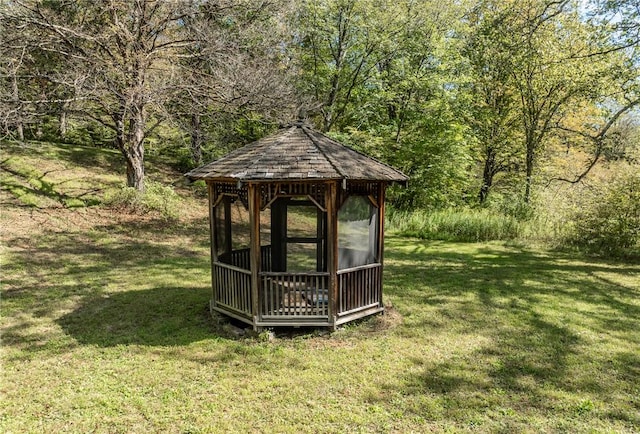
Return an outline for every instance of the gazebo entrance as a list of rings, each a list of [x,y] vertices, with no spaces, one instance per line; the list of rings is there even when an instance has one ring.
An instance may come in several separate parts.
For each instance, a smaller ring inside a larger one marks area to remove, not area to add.
[[[253,143],[217,161],[188,173],[190,179],[204,179],[208,184],[211,230],[212,286],[211,309],[249,323],[257,328],[276,326],[324,326],[331,327],[384,310],[382,298],[384,195],[387,182],[406,182],[406,177],[393,169],[353,151],[302,125],[296,125],[275,135]],[[364,170],[382,179],[363,179],[357,175]],[[349,180],[345,174],[345,163],[357,169]]]

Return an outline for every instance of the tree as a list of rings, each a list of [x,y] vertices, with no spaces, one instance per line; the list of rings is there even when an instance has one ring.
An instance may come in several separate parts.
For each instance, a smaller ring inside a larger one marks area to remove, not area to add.
[[[8,45],[4,35],[1,40],[5,41],[2,46],[1,54],[3,59],[0,72],[3,78],[4,86],[0,86],[0,100],[2,103],[0,112],[2,112],[5,135],[10,135],[12,127],[15,128],[17,139],[21,141],[25,140],[24,129],[24,108],[20,96],[20,90],[18,78],[25,61],[26,49],[25,47],[14,46]]]
[[[548,142],[555,135],[565,119],[580,106],[586,104],[606,104],[616,91],[612,88],[630,79],[621,50],[607,50],[611,42],[594,45],[594,37],[599,33],[593,25],[584,21],[569,1],[529,0],[522,2],[497,2],[488,0],[481,3],[477,10],[475,27],[467,53],[473,72],[474,113],[480,122],[474,129],[482,144],[484,162],[483,183],[479,197],[483,201],[492,183],[491,176],[506,167],[504,163],[522,160],[524,169],[524,202],[529,203],[540,159]],[[518,147],[509,146],[508,142],[519,143]],[[519,120],[519,125],[513,123],[514,118]],[[602,55],[591,56],[596,51]]]
[[[311,94],[316,104],[311,109],[311,115],[319,111],[323,131],[329,131],[336,127],[344,127],[340,123],[351,106],[358,91],[376,75],[378,65],[391,57],[396,49],[395,39],[401,33],[405,23],[406,15],[398,11],[398,3],[389,1],[351,0],[323,0],[314,2],[305,2],[300,9],[298,22],[301,33],[297,36],[298,48],[297,57],[300,62],[300,69],[303,75],[300,81],[303,93]]]
[[[509,50],[504,50],[506,42],[501,29],[501,22],[508,19],[509,11],[502,10],[491,2],[479,2],[467,15],[469,22],[469,28],[462,52],[467,60],[469,68],[469,78],[466,90],[469,94],[469,107],[467,120],[478,144],[478,158],[482,174],[478,197],[479,203],[485,203],[493,187],[495,178],[500,174],[506,172],[514,172],[523,165],[519,148],[513,145],[521,140],[519,117],[519,106],[516,93],[512,83],[513,66]]]
[[[583,118],[582,122],[571,124],[561,118],[555,127],[563,132],[581,139],[585,142],[584,148],[588,156],[582,168],[576,168],[572,176],[565,175],[552,178],[549,182],[562,181],[574,184],[581,182],[604,156],[611,159],[624,154],[624,150],[615,150],[616,144],[624,147],[624,122],[631,120],[629,116],[640,103],[640,63],[637,58],[640,53],[640,9],[637,3],[624,0],[595,2],[596,9],[591,11],[592,18],[589,23],[590,32],[585,37],[586,42],[580,50],[572,53],[572,61],[588,62],[591,71],[598,71],[599,75],[592,83],[591,89],[585,101],[598,116],[590,118]]]
[[[179,85],[180,92],[170,105],[172,116],[190,136],[190,152],[194,165],[201,164],[204,140],[220,130],[234,127],[228,124],[242,119],[248,122],[275,124],[290,121],[294,116],[296,101],[293,85],[292,69],[287,61],[285,49],[275,47],[283,47],[289,37],[287,23],[290,11],[288,3],[284,1],[260,2],[227,0],[201,3],[185,23],[186,30],[192,40],[199,42],[186,46],[180,62],[182,79]],[[255,136],[242,137],[247,140],[260,138]]]
[[[146,136],[163,121],[162,105],[175,87],[176,79],[175,66],[179,49],[192,42],[184,36],[183,19],[190,14],[191,4],[186,2],[173,3],[151,0],[120,1],[114,0],[88,1],[66,1],[62,0],[42,1],[31,0],[15,3],[17,7],[3,10],[3,23],[19,34],[26,28],[36,37],[30,40],[30,50],[57,53],[66,57],[66,69],[52,79],[65,85],[73,94],[75,100],[84,102],[75,109],[83,116],[96,121],[113,131],[115,144],[125,159],[128,186],[144,191],[144,144]]]
[[[301,91],[317,103],[308,112],[322,125],[322,129],[354,147],[404,170],[412,179],[410,187],[391,194],[392,203],[401,207],[441,207],[461,202],[468,178],[465,174],[469,164],[468,147],[458,110],[463,106],[456,101],[459,87],[456,71],[458,36],[457,22],[461,7],[430,0],[373,2],[366,0],[332,0],[306,3],[301,9],[296,54],[300,58]]]

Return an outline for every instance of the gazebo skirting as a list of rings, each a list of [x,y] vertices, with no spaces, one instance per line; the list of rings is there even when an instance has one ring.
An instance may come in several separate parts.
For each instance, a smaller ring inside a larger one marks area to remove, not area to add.
[[[283,326],[328,326],[333,327],[349,321],[383,311],[382,294],[382,264],[376,263],[345,269],[337,271],[336,297],[330,297],[329,291],[333,286],[328,272],[306,272],[302,273],[263,271],[259,273],[258,296],[254,297],[252,290],[252,274],[249,268],[249,248],[231,252],[228,258],[219,258],[225,262],[214,262],[213,267],[213,296],[210,306],[212,310],[220,312],[258,327]],[[261,270],[271,270],[270,246],[263,246],[261,250]],[[253,304],[257,303],[257,318],[252,318]],[[335,306],[329,301],[335,299]]]

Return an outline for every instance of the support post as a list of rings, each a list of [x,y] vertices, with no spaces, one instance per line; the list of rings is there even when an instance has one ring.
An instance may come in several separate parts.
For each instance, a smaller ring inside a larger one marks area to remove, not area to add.
[[[257,323],[261,318],[259,310],[259,299],[261,256],[260,247],[260,192],[257,184],[249,183],[248,188],[249,214],[250,230],[250,258],[251,280],[251,298],[252,314],[254,330],[258,331]]]
[[[216,286],[214,265],[217,261],[216,238],[216,222],[215,211],[213,206],[215,202],[213,183],[207,182],[208,193],[209,211],[210,233],[210,247],[211,269],[212,297],[210,303],[210,308],[216,307],[216,301],[217,297],[215,291]]]
[[[338,313],[338,279],[337,275],[338,263],[338,241],[337,196],[337,181],[332,181],[328,183],[325,195],[325,204],[327,211],[327,270],[329,274],[329,286],[328,290],[329,298],[329,320],[331,329],[335,331]]]
[[[379,280],[378,284],[380,288],[376,288],[380,294],[380,307],[384,308],[383,297],[383,292],[382,288],[384,264],[384,232],[385,210],[385,198],[386,184],[383,182],[378,182],[378,234],[377,239],[378,247],[378,261],[381,265],[380,267]]]

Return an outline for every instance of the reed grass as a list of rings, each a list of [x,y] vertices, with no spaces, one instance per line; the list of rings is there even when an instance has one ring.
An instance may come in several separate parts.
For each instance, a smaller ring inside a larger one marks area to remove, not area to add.
[[[512,216],[502,214],[486,209],[447,209],[432,211],[423,210],[407,211],[392,210],[388,214],[388,228],[402,236],[408,236],[428,240],[437,240],[461,242],[479,242],[501,240],[511,240],[524,237],[532,232],[532,222],[519,220]]]

